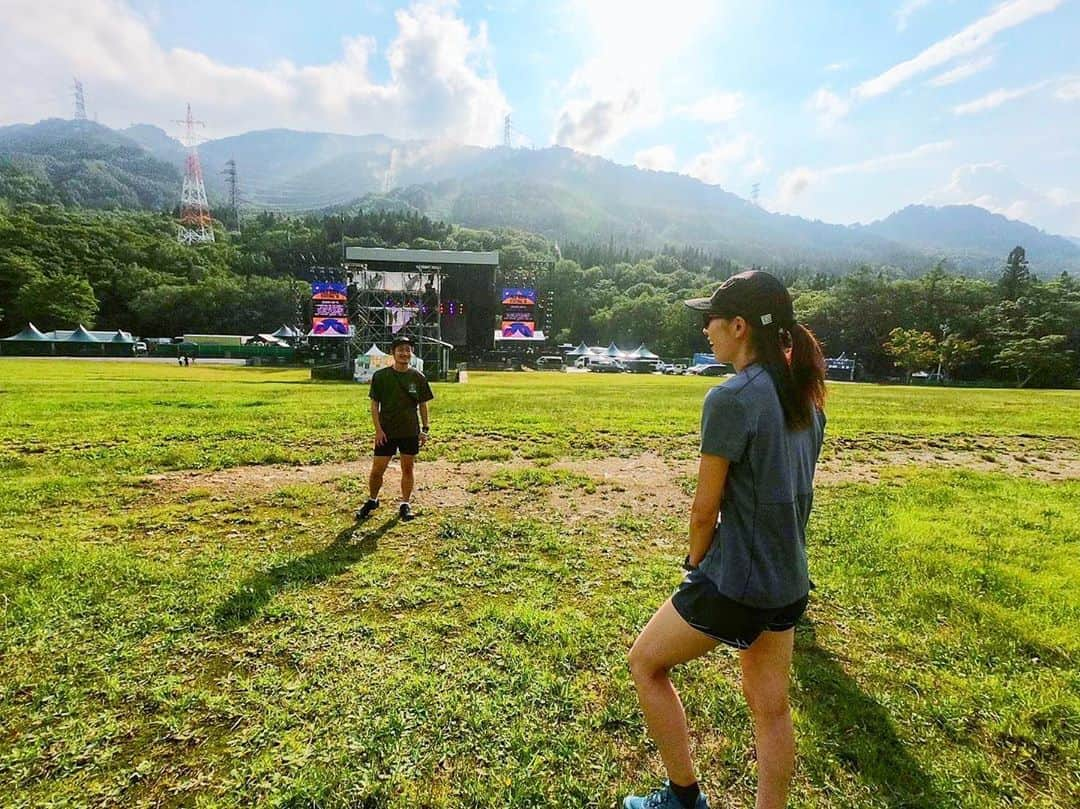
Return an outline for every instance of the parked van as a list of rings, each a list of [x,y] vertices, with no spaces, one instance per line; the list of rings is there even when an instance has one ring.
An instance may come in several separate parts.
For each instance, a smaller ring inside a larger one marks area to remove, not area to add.
[[[562,370],[564,366],[563,359],[559,356],[540,356],[535,363],[538,370]]]

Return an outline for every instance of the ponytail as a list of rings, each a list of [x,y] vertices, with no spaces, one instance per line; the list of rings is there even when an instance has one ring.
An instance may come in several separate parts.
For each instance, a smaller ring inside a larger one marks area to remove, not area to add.
[[[751,342],[758,360],[770,375],[775,385],[788,429],[795,430],[804,429],[812,424],[815,410],[823,409],[825,398],[825,360],[819,343],[811,331],[801,324],[793,323],[790,327],[779,328],[774,325],[751,327]]]

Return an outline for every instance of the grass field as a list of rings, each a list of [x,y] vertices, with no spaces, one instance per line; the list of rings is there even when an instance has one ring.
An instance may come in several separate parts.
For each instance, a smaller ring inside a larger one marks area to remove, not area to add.
[[[363,387],[308,381],[304,371],[5,359],[0,362],[0,804],[5,806],[608,807],[629,790],[652,787],[663,775],[645,732],[624,659],[637,630],[679,581],[701,398],[714,379],[552,374],[474,374],[468,385],[436,385],[432,445],[418,469],[418,521],[399,525],[388,507],[357,527],[350,514],[364,495],[370,430]],[[811,572],[818,585],[798,637],[793,690],[799,757],[792,807],[1064,807],[1080,803],[1080,392],[919,389],[837,384],[830,391],[828,439],[810,537]],[[733,654],[719,651],[678,671],[704,785],[715,806],[752,807],[753,752]],[[392,467],[385,499],[391,503],[398,478]]]

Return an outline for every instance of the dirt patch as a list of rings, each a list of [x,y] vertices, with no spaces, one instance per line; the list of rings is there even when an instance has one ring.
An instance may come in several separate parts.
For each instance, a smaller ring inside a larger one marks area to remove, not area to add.
[[[1042,437],[949,436],[937,438],[898,438],[891,436],[871,436],[857,439],[830,438],[818,469],[817,485],[878,481],[885,468],[917,466],[921,468],[958,469],[1006,473],[1045,481],[1080,479],[1080,441],[1068,438]],[[585,475],[596,481],[596,490],[589,493],[558,486],[547,487],[541,492],[544,505],[573,520],[605,518],[627,503],[651,513],[684,512],[691,499],[697,460],[669,458],[650,451],[633,456],[595,459],[561,459],[550,467]],[[246,466],[214,471],[188,471],[149,476],[143,480],[157,494],[169,498],[203,492],[213,497],[244,498],[297,484],[342,485],[347,480],[357,502],[363,500],[370,461],[366,460],[307,466]],[[463,506],[476,501],[475,487],[500,472],[536,466],[535,460],[457,462],[440,459],[418,462],[416,500],[423,505],[439,508]],[[388,469],[383,488],[389,500],[395,497],[400,469],[394,460]]]
[[[1001,436],[955,435],[932,437],[900,437],[889,435],[871,435],[857,438],[830,438],[826,443],[818,469],[818,482],[826,485],[851,482],[874,482],[880,479],[881,470],[891,467],[917,466],[921,468],[960,469],[982,472],[997,472],[1047,481],[1080,479],[1080,440],[1066,437],[1042,436]]]

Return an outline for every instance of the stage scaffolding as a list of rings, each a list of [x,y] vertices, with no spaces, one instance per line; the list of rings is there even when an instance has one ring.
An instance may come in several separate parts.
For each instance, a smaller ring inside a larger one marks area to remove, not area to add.
[[[443,338],[443,289],[448,273],[475,270],[481,267],[493,269],[498,267],[498,253],[391,249],[348,247],[346,253],[345,271],[348,284],[350,321],[353,325],[352,356],[359,356],[374,344],[387,353],[394,338],[405,336],[414,342],[414,352],[425,362],[425,374],[432,378],[443,378],[450,365],[450,351],[454,346]]]
[[[407,337],[414,342],[416,352],[426,363],[434,361],[440,370],[446,366],[441,360],[446,347],[442,337],[440,310],[443,275],[439,266],[418,264],[412,271],[389,271],[349,268],[350,318],[355,328],[353,339],[354,356],[366,352],[373,344],[387,352],[393,339]]]

